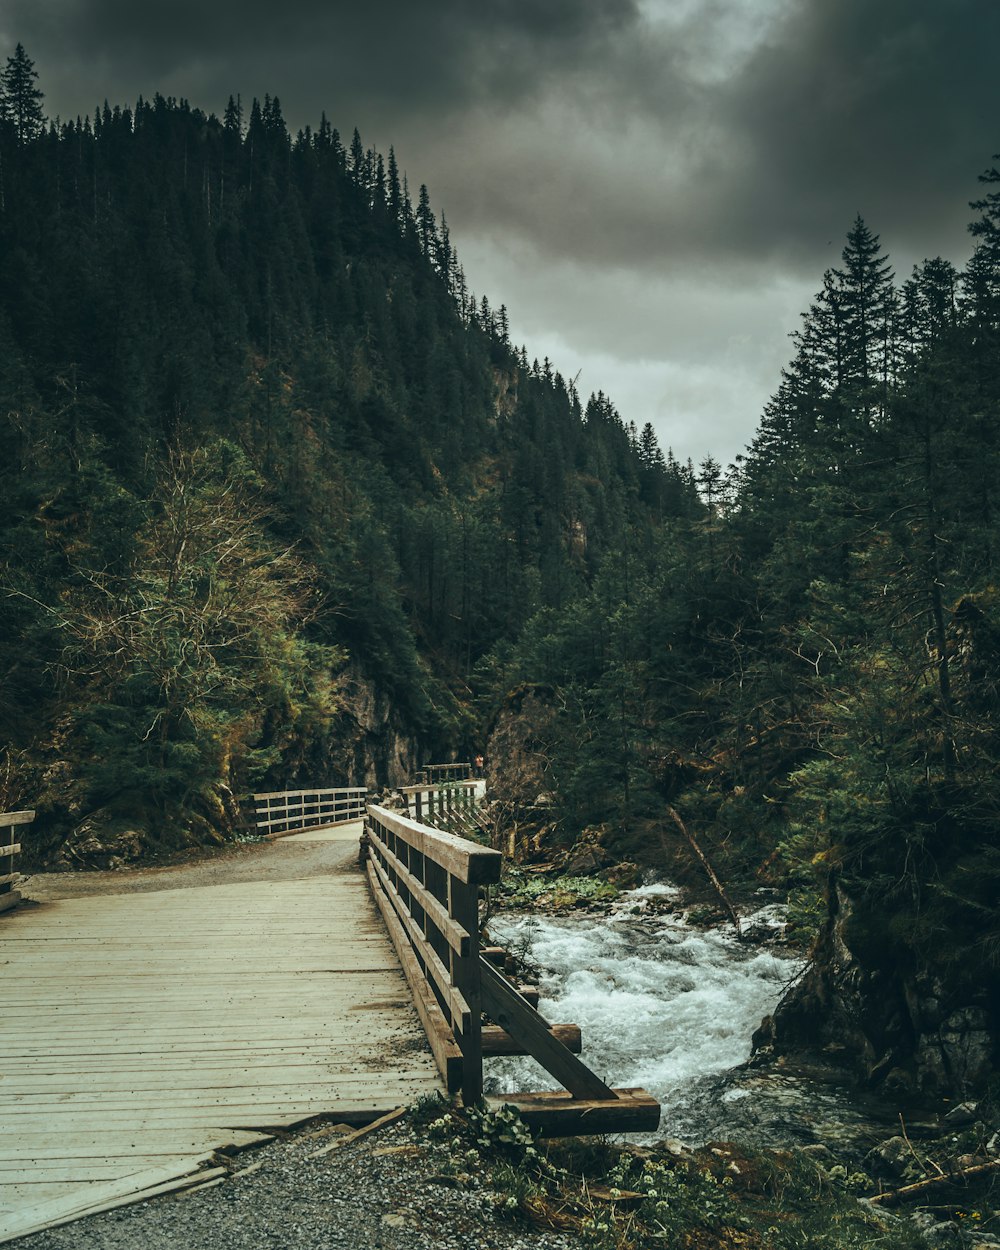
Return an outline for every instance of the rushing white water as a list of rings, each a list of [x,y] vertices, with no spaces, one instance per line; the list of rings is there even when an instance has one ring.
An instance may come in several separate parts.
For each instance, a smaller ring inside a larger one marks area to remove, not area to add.
[[[490,921],[492,938],[540,970],[540,1012],[553,1023],[573,1022],[582,1026],[584,1062],[613,1087],[641,1086],[659,1098],[665,1107],[680,1112],[704,1078],[725,1072],[750,1057],[752,1034],[800,970],[801,962],[736,940],[731,932],[697,929],[677,914],[642,917],[582,915],[569,916],[503,915]],[[557,1084],[530,1059],[499,1059],[487,1061],[487,1077],[491,1091],[552,1088]],[[632,892],[628,901],[634,910],[653,898],[670,899],[673,887],[659,885]],[[767,924],[770,917],[760,913],[758,922]]]

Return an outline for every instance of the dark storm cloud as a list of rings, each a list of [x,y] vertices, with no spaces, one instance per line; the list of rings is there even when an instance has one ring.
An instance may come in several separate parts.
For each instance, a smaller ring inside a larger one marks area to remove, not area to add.
[[[60,100],[76,87],[92,88],[86,69],[96,65],[107,72],[106,95],[118,84],[146,81],[146,95],[163,79],[199,84],[210,95],[247,90],[243,80],[266,76],[269,92],[295,98],[302,121],[336,105],[349,108],[352,97],[365,109],[406,106],[424,115],[479,98],[524,97],[566,65],[585,60],[635,18],[635,0],[507,0],[479,5],[462,0],[377,0],[371,3],[332,3],[328,0],[214,0],[156,0],[145,4],[127,0],[6,0],[4,26],[9,37],[22,40],[56,86]]]
[[[671,0],[429,0],[379,0],[370,4],[263,0],[6,0],[0,12],[0,35],[23,41],[37,62],[51,111],[73,116],[106,98],[123,101],[159,90],[219,111],[229,93],[278,94],[293,126],[316,121],[324,108],[337,125],[402,149],[414,183],[425,180],[458,228],[521,239],[541,252],[600,266],[665,269],[748,259],[815,268],[816,249],[841,238],[856,211],[917,250],[942,250],[960,238],[977,173],[1000,142],[993,64],[1000,28],[1000,6],[993,0]]]
[[[509,307],[514,336],[538,355],[549,351],[569,376],[583,368],[583,386],[628,397],[636,421],[650,420],[679,454],[730,456],[747,440],[788,353],[787,337],[829,265],[838,263],[845,233],[859,210],[882,238],[902,278],[911,260],[941,253],[961,263],[969,249],[967,201],[977,195],[976,175],[1000,148],[994,51],[1000,44],[1000,5],[994,0],[373,0],[0,0],[0,57],[19,39],[36,62],[49,113],[66,117],[158,91],[220,113],[229,94],[278,95],[291,128],[315,124],[323,110],[345,136],[357,124],[365,142],[395,150],[413,188],[426,181],[436,210],[445,210],[471,285]]]
[[[781,240],[801,254],[813,253],[827,228],[842,236],[855,212],[861,211],[874,227],[919,252],[960,242],[977,175],[1000,145],[1000,111],[997,107],[996,49],[1000,43],[1000,6],[988,0],[817,0],[792,8],[771,42],[758,50],[720,99],[727,131],[746,149],[739,171],[743,213],[726,208],[726,220],[740,227],[743,247]]]

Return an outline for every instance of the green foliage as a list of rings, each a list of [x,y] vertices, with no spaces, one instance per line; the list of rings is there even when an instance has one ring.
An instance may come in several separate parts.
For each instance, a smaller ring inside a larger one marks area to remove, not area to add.
[[[423,1127],[440,1179],[465,1187],[488,1189],[499,1214],[570,1233],[584,1244],[607,1250],[645,1250],[650,1246],[722,1247],[734,1250],[791,1250],[806,1245],[824,1250],[918,1250],[924,1243],[920,1234],[904,1220],[860,1205],[854,1195],[866,1177],[835,1166],[829,1174],[798,1153],[750,1149],[722,1142],[694,1151],[656,1146],[630,1150],[596,1137],[537,1143],[511,1107],[446,1111]]]
[[[576,907],[592,903],[608,903],[618,896],[619,890],[612,884],[599,877],[531,875],[509,868],[505,873],[499,890],[505,906],[520,909],[538,905],[548,910]]]

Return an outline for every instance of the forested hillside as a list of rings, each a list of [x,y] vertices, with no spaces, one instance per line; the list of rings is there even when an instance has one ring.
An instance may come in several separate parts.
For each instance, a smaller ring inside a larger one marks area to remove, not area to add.
[[[795,337],[795,352],[746,455],[726,477],[707,462],[699,478],[705,514],[668,520],[605,564],[575,603],[541,610],[520,635],[507,674],[540,684],[531,700],[535,736],[547,738],[537,761],[564,821],[639,859],[671,851],[673,806],[728,881],[789,882],[795,919],[821,926],[812,970],[760,1038],[778,1047],[816,1044],[851,1058],[866,1076],[900,1093],[979,1090],[996,1066],[1000,1016],[1000,785],[1000,592],[997,585],[1000,481],[1000,172],[990,169],[971,226],[976,246],[964,272],[942,258],[927,259],[897,286],[878,238],[859,217],[849,229],[840,267],[829,270]]]
[[[7,799],[38,807],[43,853],[85,863],[88,839],[130,831],[131,849],[229,836],[237,797],[264,783],[401,782],[408,761],[481,746],[491,725],[496,764],[516,739],[528,773],[493,772],[491,783],[520,827],[533,827],[548,848],[585,841],[647,864],[680,861],[673,808],[728,882],[790,885],[797,922],[821,926],[815,970],[776,1018],[771,1043],[839,1046],[872,1078],[909,1090],[979,1088],[996,1065],[999,1007],[1000,525],[1000,173],[990,169],[972,215],[973,255],[963,270],[935,257],[898,283],[877,237],[859,216],[794,337],[794,353],[745,457],[727,474],[709,456],[697,470],[662,455],[652,430],[626,426],[603,394],[581,403],[572,383],[510,343],[506,313],[473,296],[424,186],[412,197],[394,159],[342,140],[328,122],[290,137],[276,97],[215,117],[163,97],[46,126],[30,62],[19,48],[4,74],[0,196],[0,738],[5,744]]]
[[[236,815],[233,799],[260,785],[403,781],[402,765],[416,755],[471,750],[479,733],[469,691],[477,663],[542,608],[570,602],[630,526],[700,509],[690,471],[665,462],[651,431],[630,432],[602,394],[582,405],[571,383],[509,343],[506,313],[473,296],[424,186],[414,201],[394,159],[365,149],[356,131],[347,147],[329,124],[289,137],[276,97],[244,110],[232,99],[222,120],[163,97],[45,126],[33,66],[21,48],[8,61],[0,142],[0,479],[4,593],[0,601],[0,718],[11,787],[38,809],[52,848],[127,826],[143,842],[228,834]]]

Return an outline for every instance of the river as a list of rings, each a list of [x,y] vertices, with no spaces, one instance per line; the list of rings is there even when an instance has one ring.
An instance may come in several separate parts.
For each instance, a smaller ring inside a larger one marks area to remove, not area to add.
[[[751,1035],[803,968],[803,958],[777,945],[773,938],[780,930],[781,908],[766,905],[743,922],[757,937],[740,943],[730,926],[707,929],[689,923],[680,907],[680,892],[668,885],[651,885],[625,894],[612,914],[578,913],[562,916],[504,913],[490,920],[491,938],[539,971],[540,1013],[553,1022],[581,1025],[584,1061],[612,1087],[642,1086],[664,1105],[660,1133],[692,1143],[737,1136],[769,1145],[825,1141],[864,1149],[879,1132],[872,1124],[872,1108],[860,1108],[854,1095],[826,1073],[742,1067],[751,1055]],[[487,1092],[552,1089],[558,1084],[531,1059],[489,1059],[486,1064]]]

